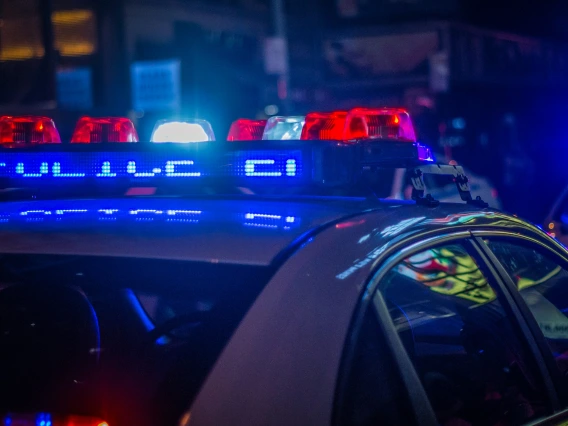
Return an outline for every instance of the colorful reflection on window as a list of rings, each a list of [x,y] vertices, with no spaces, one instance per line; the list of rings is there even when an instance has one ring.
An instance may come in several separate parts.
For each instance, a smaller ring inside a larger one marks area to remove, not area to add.
[[[438,248],[430,249],[407,258],[397,267],[397,272],[423,284],[435,292],[468,300],[477,304],[487,303],[495,299],[497,295],[488,284],[485,278],[472,257],[460,247],[451,245]]]
[[[560,273],[563,269],[558,265],[549,261],[544,257],[535,251],[511,244],[496,242],[485,239],[485,242],[491,249],[510,275],[519,291],[521,290],[541,284],[546,283]]]
[[[558,266],[546,274],[537,277],[533,277],[518,275],[515,276],[517,287],[520,290],[547,282],[549,280],[561,272],[562,268]]]

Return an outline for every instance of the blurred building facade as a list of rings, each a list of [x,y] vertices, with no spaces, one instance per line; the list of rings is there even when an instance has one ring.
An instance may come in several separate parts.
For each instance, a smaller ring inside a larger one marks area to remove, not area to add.
[[[491,178],[504,200],[506,208],[536,220],[544,214],[551,198],[567,183],[562,160],[568,153],[561,123],[566,112],[564,101],[568,94],[568,56],[566,22],[567,2],[548,2],[545,8],[526,1],[486,0],[336,0],[334,9],[324,8],[326,27],[322,41],[322,75],[318,107],[347,108],[354,105],[401,105],[412,111],[420,138],[448,157],[453,157],[475,171]],[[530,205],[526,202],[528,193],[539,196],[541,201]]]
[[[174,115],[202,115],[212,121],[226,121],[241,108],[241,115],[256,114],[265,87],[272,83],[263,71],[262,42],[270,30],[270,11],[266,0],[29,0],[4,1],[0,3],[0,113],[46,111],[58,117],[67,136],[76,117],[83,114],[106,115],[129,115],[145,124],[156,117],[165,118]],[[159,83],[168,84],[159,74],[160,63],[177,62],[176,105],[161,107],[158,98],[168,92]],[[148,80],[148,85],[155,83],[155,87],[133,86],[134,64],[139,64],[141,69],[151,69],[155,63],[158,74]],[[146,97],[154,93],[155,108],[137,111],[134,99],[137,91],[145,91]]]

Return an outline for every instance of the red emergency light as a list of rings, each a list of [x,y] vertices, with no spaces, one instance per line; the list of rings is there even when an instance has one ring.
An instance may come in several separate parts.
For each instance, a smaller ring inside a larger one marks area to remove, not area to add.
[[[306,116],[300,139],[305,140],[343,140],[344,138],[345,123],[347,112],[345,111],[337,111],[328,113],[316,112],[308,113]]]
[[[0,116],[0,144],[8,147],[15,146],[33,144],[38,144],[61,143],[60,136],[52,119],[46,117],[30,116],[22,116],[18,117],[8,116]]]
[[[139,142],[138,135],[132,121],[126,118],[118,117],[107,117],[103,118],[83,117],[78,121],[70,143],[103,143],[110,142],[114,143],[131,142]]]
[[[416,138],[412,122],[408,113],[406,110],[397,108],[381,108],[377,109],[361,108],[356,108],[349,111],[345,119],[345,129],[344,140],[369,139],[390,139],[404,141],[415,142]]]
[[[258,140],[262,140],[263,133],[267,122],[266,120],[238,119],[232,123],[227,138],[228,141],[239,141]]]

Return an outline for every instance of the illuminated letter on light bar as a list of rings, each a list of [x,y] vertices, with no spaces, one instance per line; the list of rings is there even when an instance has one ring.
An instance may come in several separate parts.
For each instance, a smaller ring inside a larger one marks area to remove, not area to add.
[[[54,162],[52,168],[52,173],[54,177],[77,178],[84,177],[86,173],[61,173],[61,164],[58,162]]]
[[[136,166],[136,162],[134,161],[129,161],[127,167],[127,172],[131,174],[135,177],[154,177],[156,173],[160,173],[162,171],[159,169],[155,169],[154,168],[152,172],[137,172]]]
[[[267,159],[265,160],[246,160],[245,165],[245,172],[246,176],[275,176],[277,177],[282,176],[282,172],[261,172],[255,171],[255,165],[274,165],[276,161]]]
[[[296,160],[292,159],[288,159],[286,163],[286,175],[289,176],[295,176],[296,174]]]
[[[110,166],[111,163],[108,161],[104,161],[101,169],[101,173],[99,173],[98,172],[97,177],[116,177],[116,173],[111,173]]]
[[[48,163],[44,162],[42,162],[40,168],[39,173],[24,173],[24,163],[18,163],[16,166],[16,173],[20,174],[24,177],[40,177],[45,174],[49,173],[49,167]]]
[[[194,165],[194,161],[188,160],[184,160],[180,161],[168,161],[165,168],[166,172],[166,176],[175,177],[197,177],[201,176],[201,172],[175,172],[176,165]]]

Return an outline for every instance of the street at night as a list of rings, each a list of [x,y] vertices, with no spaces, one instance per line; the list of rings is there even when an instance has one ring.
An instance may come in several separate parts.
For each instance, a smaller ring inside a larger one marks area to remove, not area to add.
[[[471,426],[563,425],[568,422],[568,191],[566,118],[568,93],[568,1],[459,0],[0,0],[0,426],[125,426],[294,425],[363,426],[386,425]]]

